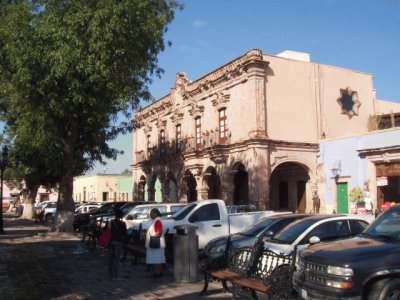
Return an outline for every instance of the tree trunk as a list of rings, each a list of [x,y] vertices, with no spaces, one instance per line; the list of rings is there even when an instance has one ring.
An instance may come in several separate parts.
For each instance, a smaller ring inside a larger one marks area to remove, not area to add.
[[[73,227],[74,211],[75,207],[73,199],[73,182],[74,160],[74,156],[73,154],[76,137],[77,127],[78,122],[76,119],[72,119],[68,125],[67,135],[63,142],[64,142],[64,158],[62,166],[62,176],[60,182],[60,186],[57,204],[57,209],[54,221],[52,225],[51,231],[64,232],[73,232]]]
[[[23,196],[24,197],[23,202],[24,207],[22,216],[19,218],[24,219],[26,219],[31,220],[34,216],[34,205],[38,190],[39,187],[37,186],[34,187],[28,190],[28,194]]]

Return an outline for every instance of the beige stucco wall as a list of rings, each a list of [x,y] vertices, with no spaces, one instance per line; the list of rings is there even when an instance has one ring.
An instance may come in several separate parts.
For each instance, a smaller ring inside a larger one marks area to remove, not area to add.
[[[268,132],[269,137],[275,139],[297,141],[317,141],[323,137],[330,138],[351,134],[361,133],[367,131],[368,118],[374,111],[374,94],[371,75],[350,70],[309,62],[297,61],[265,54],[264,59],[269,61],[269,70],[267,74],[266,92]],[[350,117],[343,113],[337,99],[341,97],[340,89],[344,89],[348,87],[357,92],[361,105],[358,111],[358,116]]]
[[[130,175],[123,175],[101,174],[94,175],[86,175],[82,176],[74,177],[73,188],[73,198],[75,202],[90,201],[102,202],[103,200],[108,201],[118,201],[122,200],[118,190],[118,185],[117,183],[119,179],[124,178],[130,177]],[[103,193],[109,193],[107,199],[103,199]]]
[[[393,113],[391,112],[396,113],[400,112],[400,103],[396,102],[393,102],[382,100],[377,99],[376,102],[376,112],[384,114]]]

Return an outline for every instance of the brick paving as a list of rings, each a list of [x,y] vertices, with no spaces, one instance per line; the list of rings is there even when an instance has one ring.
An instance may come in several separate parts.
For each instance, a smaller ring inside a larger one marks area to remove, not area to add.
[[[154,282],[142,263],[134,267],[129,258],[122,268],[126,278],[120,281],[111,281],[108,276],[107,267],[107,250],[97,249],[91,252],[78,234],[48,232],[48,228],[44,225],[35,223],[29,220],[20,220],[7,213],[3,216],[5,234],[0,235],[0,299],[60,299],[64,300],[91,299],[136,299],[140,300],[167,299],[232,299],[232,294],[223,292],[220,283],[210,283],[208,295],[204,296],[199,295],[203,285],[203,281],[192,283],[178,283],[174,280],[173,271],[173,266],[170,264],[161,282]],[[259,295],[259,299],[267,299],[267,295]]]
[[[228,293],[223,293],[220,285],[216,283],[210,284],[208,296],[199,297],[199,293],[202,288],[203,282],[189,283],[176,283],[173,274],[173,265],[169,266],[164,277],[161,282],[154,282],[145,269],[143,263],[133,267],[129,258],[123,267],[123,273],[127,278],[120,281],[112,281],[108,278],[107,265],[107,251],[100,249],[90,252],[85,243],[82,243],[79,235],[64,233],[49,233],[47,227],[29,220],[20,220],[9,214],[5,213],[3,217],[5,234],[0,236],[0,299],[139,299],[231,299],[232,295]]]

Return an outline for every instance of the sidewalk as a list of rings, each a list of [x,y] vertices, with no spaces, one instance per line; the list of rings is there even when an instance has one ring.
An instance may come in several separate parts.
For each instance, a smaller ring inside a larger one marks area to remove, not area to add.
[[[5,213],[3,217],[5,234],[0,236],[0,299],[139,299],[232,299],[231,293],[223,293],[220,283],[210,283],[208,296],[199,297],[204,281],[189,284],[175,283],[172,266],[169,267],[162,281],[155,283],[144,270],[144,265],[132,266],[131,261],[127,261],[123,268],[123,273],[129,277],[121,281],[109,281],[106,262],[108,253],[104,250],[97,249],[93,252],[89,252],[85,243],[80,242],[80,236],[73,234],[48,232],[47,227],[41,224],[36,224],[32,221],[16,219],[13,215]]]

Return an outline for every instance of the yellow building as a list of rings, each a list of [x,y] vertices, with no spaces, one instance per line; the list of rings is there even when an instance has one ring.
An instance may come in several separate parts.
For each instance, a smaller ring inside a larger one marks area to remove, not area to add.
[[[73,190],[73,198],[75,202],[92,202],[115,201],[132,201],[132,188],[127,188],[127,182],[131,182],[132,174],[96,174],[92,175],[86,175],[74,177]]]

